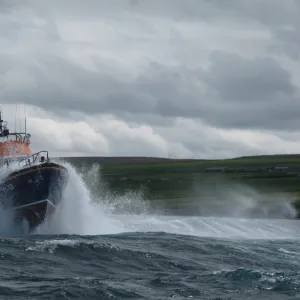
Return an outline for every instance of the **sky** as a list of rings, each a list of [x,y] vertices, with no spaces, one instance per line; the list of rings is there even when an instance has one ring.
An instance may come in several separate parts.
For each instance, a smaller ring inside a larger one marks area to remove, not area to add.
[[[53,0],[49,1],[31,0],[0,0],[0,107],[13,130],[15,126],[15,114],[23,119],[25,103],[27,105],[28,129],[32,136],[32,146],[35,151],[48,149],[52,156],[143,156],[213,159],[252,155],[300,152],[300,1],[286,0],[113,0]]]

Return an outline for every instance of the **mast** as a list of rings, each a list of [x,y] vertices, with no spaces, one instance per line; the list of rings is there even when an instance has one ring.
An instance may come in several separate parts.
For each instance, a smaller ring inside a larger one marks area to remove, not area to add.
[[[2,116],[2,112],[0,109],[0,135],[2,132],[2,122],[3,124]]]
[[[25,132],[22,132],[21,127],[19,132],[17,132],[17,130],[14,132],[10,132],[10,131],[7,126],[8,121],[3,121],[2,118],[2,112],[0,109],[0,137],[17,136],[21,139],[21,136],[24,135],[25,135],[28,140],[31,136],[28,132],[27,134],[27,116],[25,116]],[[20,128],[21,126],[21,121],[20,123]],[[16,127],[16,122],[15,125]]]
[[[0,110],[0,137],[7,137],[9,135],[9,131],[7,127],[7,122],[2,120],[2,113]],[[4,122],[4,126],[3,124]]]
[[[25,136],[27,132],[27,121],[26,108],[26,103],[25,106]]]
[[[16,104],[15,118],[15,132],[17,132],[17,116],[18,108],[18,104]]]

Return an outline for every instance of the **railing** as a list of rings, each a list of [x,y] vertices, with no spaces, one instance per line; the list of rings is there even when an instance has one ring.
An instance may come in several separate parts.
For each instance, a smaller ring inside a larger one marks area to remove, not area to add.
[[[27,156],[27,157],[19,161],[19,165],[23,162],[25,162],[25,166],[27,166],[35,163],[38,157],[42,158],[40,162],[48,162],[49,160],[49,158],[48,151],[44,150],[45,151],[40,151],[31,155]],[[40,155],[41,153],[45,153],[45,155],[41,156]],[[45,157],[46,155],[46,159]]]

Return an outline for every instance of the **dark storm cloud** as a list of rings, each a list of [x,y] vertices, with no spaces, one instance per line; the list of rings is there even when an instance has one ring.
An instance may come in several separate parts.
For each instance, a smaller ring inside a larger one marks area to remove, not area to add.
[[[271,103],[284,95],[288,95],[292,96],[296,91],[296,89],[291,83],[291,74],[280,66],[274,59],[268,58],[247,59],[235,54],[218,52],[212,55],[212,63],[209,71],[203,76],[205,81],[209,87],[218,92],[220,98],[238,102],[243,101],[260,102],[258,103],[267,102]]]
[[[207,112],[206,119],[211,125],[216,124],[221,127],[268,129],[284,130],[291,129],[298,129],[300,125],[298,114],[300,107],[299,89],[292,84],[292,77],[289,72],[281,67],[274,59],[266,58],[247,59],[240,56],[219,52],[212,56],[212,63],[210,69],[204,76],[204,80],[209,87],[209,94],[213,94],[217,93],[217,99]]]
[[[280,28],[275,30],[274,33],[277,39],[277,40],[271,48],[273,52],[281,52],[286,53],[289,57],[295,61],[299,61],[300,55],[300,24],[286,28]]]
[[[202,120],[213,126],[227,128],[246,128],[288,130],[300,127],[298,119],[299,103],[299,89],[293,85],[291,74],[276,61],[265,54],[255,58],[246,58],[241,54],[231,53],[220,50],[211,54],[208,69],[200,66],[196,59],[193,67],[180,64],[171,66],[162,61],[158,62],[150,57],[148,67],[134,77],[127,77],[118,73],[118,69],[112,64],[108,72],[106,60],[92,59],[97,71],[90,71],[72,63],[63,49],[71,44],[63,41],[58,32],[56,20],[68,19],[86,21],[93,19],[110,18],[117,22],[129,15],[135,17],[135,28],[139,28],[139,22],[146,16],[153,18],[153,23],[159,18],[168,20],[174,24],[179,20],[187,22],[192,29],[196,21],[249,24],[259,33],[260,26],[268,28],[275,40],[269,44],[273,46],[286,44],[284,49],[296,58],[299,44],[298,29],[299,3],[295,1],[255,1],[237,0],[183,1],[179,0],[167,1],[124,1],[29,1],[22,2],[27,9],[22,15],[32,16],[19,20],[8,15],[1,25],[8,24],[6,41],[22,46],[29,37],[38,35],[38,41],[44,43],[32,48],[30,43],[23,48],[27,54],[16,57],[14,51],[5,53],[0,49],[2,56],[0,68],[1,103],[27,102],[57,113],[73,110],[91,114],[107,113],[114,114],[127,121],[148,122],[152,124],[171,124],[174,117],[183,117]],[[15,75],[10,77],[10,84],[7,86],[7,74],[14,69],[17,75],[20,70],[24,76],[28,75],[28,87],[14,85]],[[6,0],[2,7],[4,13],[10,9]],[[42,18],[45,22],[38,26],[35,18]],[[170,38],[170,45],[180,47]],[[187,50],[186,55],[197,55]],[[74,49],[81,43],[74,43]],[[99,42],[98,49],[103,46]]]
[[[169,17],[173,19],[196,20],[218,20],[234,18],[245,21],[255,21],[274,26],[280,26],[297,19],[297,13],[300,8],[298,0],[288,0],[284,1],[278,0],[257,0],[253,1],[243,0],[188,0],[184,1],[178,0],[154,0],[150,1],[142,0],[115,0],[111,1],[91,0],[86,1],[76,0],[64,0],[66,1],[54,0],[45,2],[34,0],[24,0],[22,6],[31,7],[40,12],[49,12],[50,14],[54,12],[58,16],[69,16],[73,18],[78,17],[82,18],[91,17],[99,18],[104,16],[113,17],[117,14],[123,13],[127,13],[156,16]],[[8,3],[4,6],[7,7],[9,1],[4,1]]]
[[[136,115],[157,115],[168,118],[176,117],[199,118],[214,126],[230,128],[293,129],[299,126],[298,113],[300,106],[299,92],[291,82],[291,75],[274,60],[267,58],[248,59],[232,54],[218,52],[212,55],[210,68],[205,71],[200,68],[194,69],[186,69],[178,66],[172,68],[155,63],[151,65],[145,74],[130,81],[105,74],[86,71],[61,59],[52,60],[50,65],[30,69],[30,73],[35,75],[36,87],[27,91],[12,88],[6,91],[3,99],[9,103],[22,101],[42,107],[48,110],[75,110],[91,114],[108,113],[126,117],[127,120],[134,119]],[[199,88],[200,83],[203,87]]]

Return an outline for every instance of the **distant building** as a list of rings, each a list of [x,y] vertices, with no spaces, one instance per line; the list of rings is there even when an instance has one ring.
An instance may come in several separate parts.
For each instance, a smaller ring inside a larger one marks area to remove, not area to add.
[[[224,172],[229,169],[227,168],[229,167],[213,167],[205,169],[209,172]]]
[[[274,167],[274,170],[284,171],[288,169],[288,167],[279,166],[275,166],[277,167]]]

